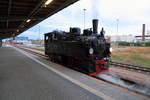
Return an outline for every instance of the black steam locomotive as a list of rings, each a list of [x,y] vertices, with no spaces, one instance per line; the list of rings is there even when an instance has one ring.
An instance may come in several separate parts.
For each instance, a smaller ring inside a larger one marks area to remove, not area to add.
[[[48,33],[45,34],[45,54],[49,56],[50,60],[54,61],[55,62],[61,63],[74,69],[76,69],[80,71],[89,75],[94,76],[102,72],[104,72],[108,71],[109,65],[110,47],[110,43],[107,43],[104,36],[104,29],[101,30],[100,34],[97,34],[98,22],[97,18],[96,20],[95,18],[93,21],[93,30],[92,28],[83,30],[83,34],[80,34],[80,28],[70,28],[70,32],[59,31],[55,31]]]

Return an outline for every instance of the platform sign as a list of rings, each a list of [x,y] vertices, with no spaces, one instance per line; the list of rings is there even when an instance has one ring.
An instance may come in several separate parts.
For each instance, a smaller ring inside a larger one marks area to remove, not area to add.
[[[23,41],[28,40],[28,37],[15,37],[15,40],[19,41]]]
[[[15,37],[14,43],[15,42],[21,44],[25,44],[29,42],[29,41],[28,37],[20,36],[19,37]]]

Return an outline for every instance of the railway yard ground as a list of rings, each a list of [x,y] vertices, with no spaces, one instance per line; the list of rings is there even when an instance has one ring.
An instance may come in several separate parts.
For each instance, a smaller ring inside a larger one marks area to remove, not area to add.
[[[134,67],[130,65],[130,67],[127,66],[129,66],[128,64],[125,66],[120,66],[119,67],[115,65],[112,64],[110,67],[110,72],[109,74],[111,75],[103,76],[102,74],[102,77],[105,80],[109,82],[122,87],[127,88],[135,92],[138,92],[143,94],[146,95],[150,96],[149,91],[150,93],[150,86],[149,88],[150,84],[150,70],[145,68],[146,67],[140,67],[140,71],[139,68],[139,66],[135,66],[135,69]],[[18,46],[20,49],[20,47],[25,50],[29,51],[35,54],[39,54],[43,56],[43,55],[45,56],[44,52],[42,51],[44,50],[39,50],[39,47],[35,47],[23,46]],[[101,77],[98,74],[98,78]],[[120,63],[118,63],[119,65],[120,65]],[[116,77],[117,75],[117,79]],[[121,64],[122,65],[122,62]],[[144,69],[146,70],[143,70]]]
[[[112,60],[120,62],[133,64],[141,66],[148,67],[150,68],[150,47],[114,47],[113,49],[112,56]]]
[[[0,88],[1,86],[0,96],[2,100],[61,100],[95,100],[149,100],[149,97],[136,93],[124,88],[111,84],[101,80],[98,80],[94,78],[81,73],[70,69],[58,64],[50,62],[50,61],[39,56],[30,53],[12,46],[3,46],[0,50],[0,71],[1,69],[0,76]]]

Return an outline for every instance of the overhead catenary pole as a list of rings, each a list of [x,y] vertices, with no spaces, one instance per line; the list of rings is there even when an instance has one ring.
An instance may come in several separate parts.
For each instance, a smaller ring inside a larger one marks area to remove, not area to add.
[[[117,32],[116,37],[116,45],[118,46],[117,42],[118,38],[117,38],[119,31],[119,19],[117,17],[116,22],[116,34]]]
[[[147,35],[149,35],[149,30],[147,30]]]
[[[117,34],[118,36],[119,28],[119,19],[116,19],[117,23]]]
[[[40,41],[40,25],[38,28],[39,38]]]

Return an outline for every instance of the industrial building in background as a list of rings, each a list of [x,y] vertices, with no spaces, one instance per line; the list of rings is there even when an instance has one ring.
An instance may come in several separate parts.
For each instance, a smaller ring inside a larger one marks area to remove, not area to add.
[[[150,42],[150,36],[148,31],[146,36],[145,34],[146,26],[145,24],[142,24],[142,35],[141,36],[139,35],[140,36],[135,36],[135,40],[133,41],[138,42]]]
[[[111,36],[111,42],[133,42],[134,40],[134,36],[130,34],[131,35],[117,35]]]
[[[146,35],[146,30],[145,32],[146,28],[146,25],[144,24],[142,24],[142,35],[139,35],[135,36],[131,34],[129,35],[115,35],[110,37],[110,40],[113,45],[113,43],[126,42],[150,42],[150,37],[149,32],[148,30]]]

